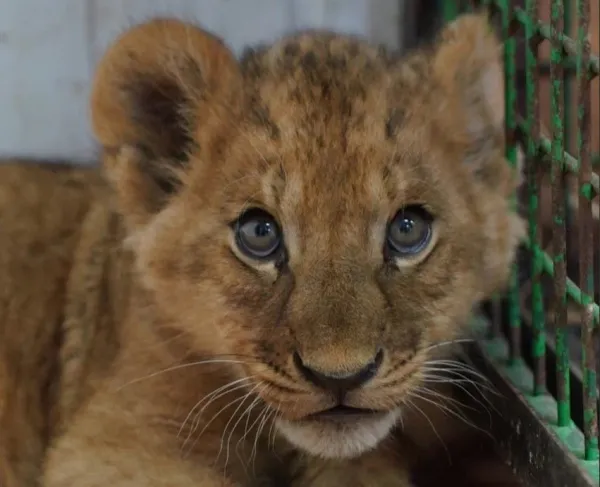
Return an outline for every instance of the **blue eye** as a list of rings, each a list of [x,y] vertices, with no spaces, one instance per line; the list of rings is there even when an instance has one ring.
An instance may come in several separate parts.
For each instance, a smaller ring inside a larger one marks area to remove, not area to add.
[[[388,249],[396,257],[408,257],[416,255],[426,249],[431,240],[433,217],[423,207],[414,205],[405,207],[399,210],[390,223],[388,227],[386,240]]]
[[[260,260],[266,260],[274,256],[281,247],[282,239],[280,228],[276,221],[271,215],[264,211],[259,209],[250,209],[242,214],[237,221],[235,227],[236,244],[241,251],[249,257]]]

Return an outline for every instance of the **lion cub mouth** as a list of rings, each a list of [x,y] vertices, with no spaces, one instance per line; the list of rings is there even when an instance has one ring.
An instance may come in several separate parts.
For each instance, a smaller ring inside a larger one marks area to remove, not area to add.
[[[363,419],[371,418],[378,415],[383,415],[383,412],[371,409],[361,408],[342,405],[338,405],[309,415],[304,419],[309,420],[316,420],[342,422],[352,422],[359,421]]]
[[[277,420],[278,430],[295,446],[318,457],[337,459],[354,457],[373,448],[389,434],[400,414],[400,410],[382,411],[340,405],[308,415],[298,420],[286,420],[282,418]]]

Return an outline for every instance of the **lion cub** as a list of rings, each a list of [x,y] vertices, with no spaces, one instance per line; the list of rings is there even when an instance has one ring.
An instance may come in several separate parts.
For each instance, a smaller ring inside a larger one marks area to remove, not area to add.
[[[119,353],[50,447],[42,482],[46,487],[237,486],[272,485],[324,486],[411,485],[401,444],[389,444],[390,433],[401,420],[407,403],[416,399],[440,344],[459,338],[475,304],[504,286],[524,226],[509,204],[517,179],[503,158],[504,95],[500,45],[482,14],[464,15],[445,28],[435,44],[401,59],[353,37],[323,32],[303,32],[248,52],[238,62],[218,38],[192,25],[172,19],[156,19],[128,30],[111,46],[98,67],[91,99],[93,130],[104,149],[103,170],[109,189],[97,202],[119,218],[112,231],[123,233],[120,274],[132,277],[119,326]]]

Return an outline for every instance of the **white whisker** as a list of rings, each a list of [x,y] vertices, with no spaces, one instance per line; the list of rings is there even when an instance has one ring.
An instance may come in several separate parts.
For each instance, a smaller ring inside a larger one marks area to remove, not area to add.
[[[225,395],[247,387],[252,377],[247,377],[242,383],[232,388],[230,387],[226,389],[221,388],[221,392],[214,396],[215,392],[211,393],[212,397],[210,399],[196,414],[191,428],[182,446],[182,449],[186,445],[190,438],[196,431],[200,423],[202,413],[214,402]],[[207,423],[199,436],[203,433],[208,426],[224,408],[223,408],[214,416],[208,424]],[[239,380],[235,382],[242,382]],[[230,383],[229,386],[234,385]],[[230,406],[233,403],[229,403]],[[194,442],[195,445],[197,439]]]
[[[442,438],[437,431],[433,423],[427,415],[426,413],[407,397],[405,399],[406,403],[421,414],[426,420],[430,425],[434,433],[439,440],[447,455],[449,461],[451,461],[451,457],[448,449]]]
[[[245,399],[246,395],[234,399],[231,401],[214,414],[210,420],[206,424],[199,434],[197,435],[188,452],[189,453],[194,447],[199,439],[204,433],[213,421],[219,416],[227,409],[237,403]]]
[[[263,409],[257,416],[253,422],[249,427],[248,425],[250,416],[248,415],[244,434],[238,441],[236,445],[236,451],[239,449],[240,445],[247,437],[249,433],[260,420],[264,411],[269,408],[267,408],[266,405]],[[259,402],[260,398],[258,395],[255,402]],[[252,406],[255,407],[256,403]]]
[[[472,343],[476,341],[475,339],[463,338],[464,339],[459,339],[451,340],[433,344],[421,350],[422,352],[426,352],[440,347],[463,343]]]
[[[270,438],[272,437],[272,447],[273,452],[275,451],[276,431],[275,426],[278,414],[280,413],[280,406],[277,406],[275,413],[271,422],[271,425],[268,433],[267,440],[267,445],[271,444]]]
[[[482,374],[473,368],[461,362],[453,360],[432,360],[425,363],[424,366],[433,365],[439,365],[443,366],[445,370],[449,370],[460,371],[471,375],[480,379],[485,383],[490,383],[490,380]]]
[[[150,374],[146,376],[141,377],[128,382],[120,386],[116,390],[117,392],[128,386],[160,375],[169,372],[183,369],[187,368],[201,365],[214,364],[246,364],[249,362],[244,361],[225,359],[210,359],[206,360],[181,364],[163,369]]]
[[[487,403],[494,411],[499,412],[492,402],[485,393],[482,393],[480,389],[494,391],[489,388],[485,387],[470,379],[455,379],[436,375],[425,374],[421,376],[425,383],[447,383],[459,388],[475,402],[487,411],[491,422],[491,414],[485,403]],[[473,386],[481,396],[485,402],[480,401],[464,384],[469,384]]]
[[[258,451],[258,443],[263,431],[266,424],[267,424],[268,420],[272,415],[271,413],[274,413],[274,410],[270,410],[269,408],[265,408],[264,410],[263,418],[258,426],[253,447],[251,454],[251,460],[253,468],[253,472],[256,476],[255,464]]]
[[[438,398],[443,401],[447,401],[455,405],[459,408],[463,408],[468,409],[472,411],[476,411],[476,409],[466,404],[451,396],[444,395],[438,391],[425,387],[419,387],[416,389],[420,392],[426,393]]]
[[[429,382],[433,383],[435,382],[439,383],[458,384],[460,383],[465,384],[472,384],[478,388],[498,397],[502,395],[490,384],[481,383],[467,377],[459,372],[443,369],[437,369],[431,368],[429,369],[425,369],[421,376],[422,377],[432,377]],[[430,372],[442,372],[450,375],[446,377],[443,375],[437,375],[431,376]],[[486,401],[490,401],[486,397]]]
[[[415,391],[411,391],[411,395],[421,400],[431,404],[446,413],[447,415],[452,416],[460,420],[467,425],[491,437],[490,433],[477,426],[469,421],[465,417],[454,410],[443,404],[423,396],[419,394],[419,392],[423,393],[426,391],[422,389],[418,389]]]
[[[260,383],[258,383],[243,396],[243,399],[231,415],[222,432],[220,445],[218,453],[215,461],[218,461],[224,445],[225,435],[226,437],[229,426],[232,422],[236,416],[237,412],[241,409],[246,401],[252,394],[260,385]],[[228,437],[227,443],[226,454],[226,458],[224,466],[224,469],[226,469],[228,463],[229,455],[229,442],[235,430],[235,425]]]
[[[188,420],[197,408],[201,406],[203,402],[209,400],[213,397],[218,394],[222,391],[231,387],[241,382],[246,382],[251,380],[251,377],[245,377],[240,379],[230,382],[218,388],[210,393],[206,395],[195,404],[190,410],[183,422],[178,432],[177,437],[178,439],[181,434]]]
[[[245,470],[247,472],[247,466],[242,457],[240,453],[240,446],[244,447],[243,442],[254,425],[254,422],[249,428],[249,422],[251,413],[259,402],[260,402],[261,398],[259,394],[257,394],[244,413],[241,415],[240,420],[246,415],[246,421],[243,434],[238,440],[235,447],[236,456],[237,456]],[[260,415],[256,418],[260,417]]]

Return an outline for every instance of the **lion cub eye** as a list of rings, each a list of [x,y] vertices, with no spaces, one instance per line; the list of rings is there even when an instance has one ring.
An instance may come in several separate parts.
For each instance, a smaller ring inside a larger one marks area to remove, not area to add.
[[[403,208],[399,210],[389,224],[386,237],[387,247],[392,256],[398,258],[408,258],[416,256],[426,249],[432,238],[432,229],[433,217],[422,206],[412,205]]]
[[[281,231],[275,219],[271,215],[264,211],[259,209],[251,209],[244,212],[238,219],[235,224],[234,228],[236,244],[242,253],[251,258],[261,260],[266,260],[273,257],[281,247],[282,241]]]

